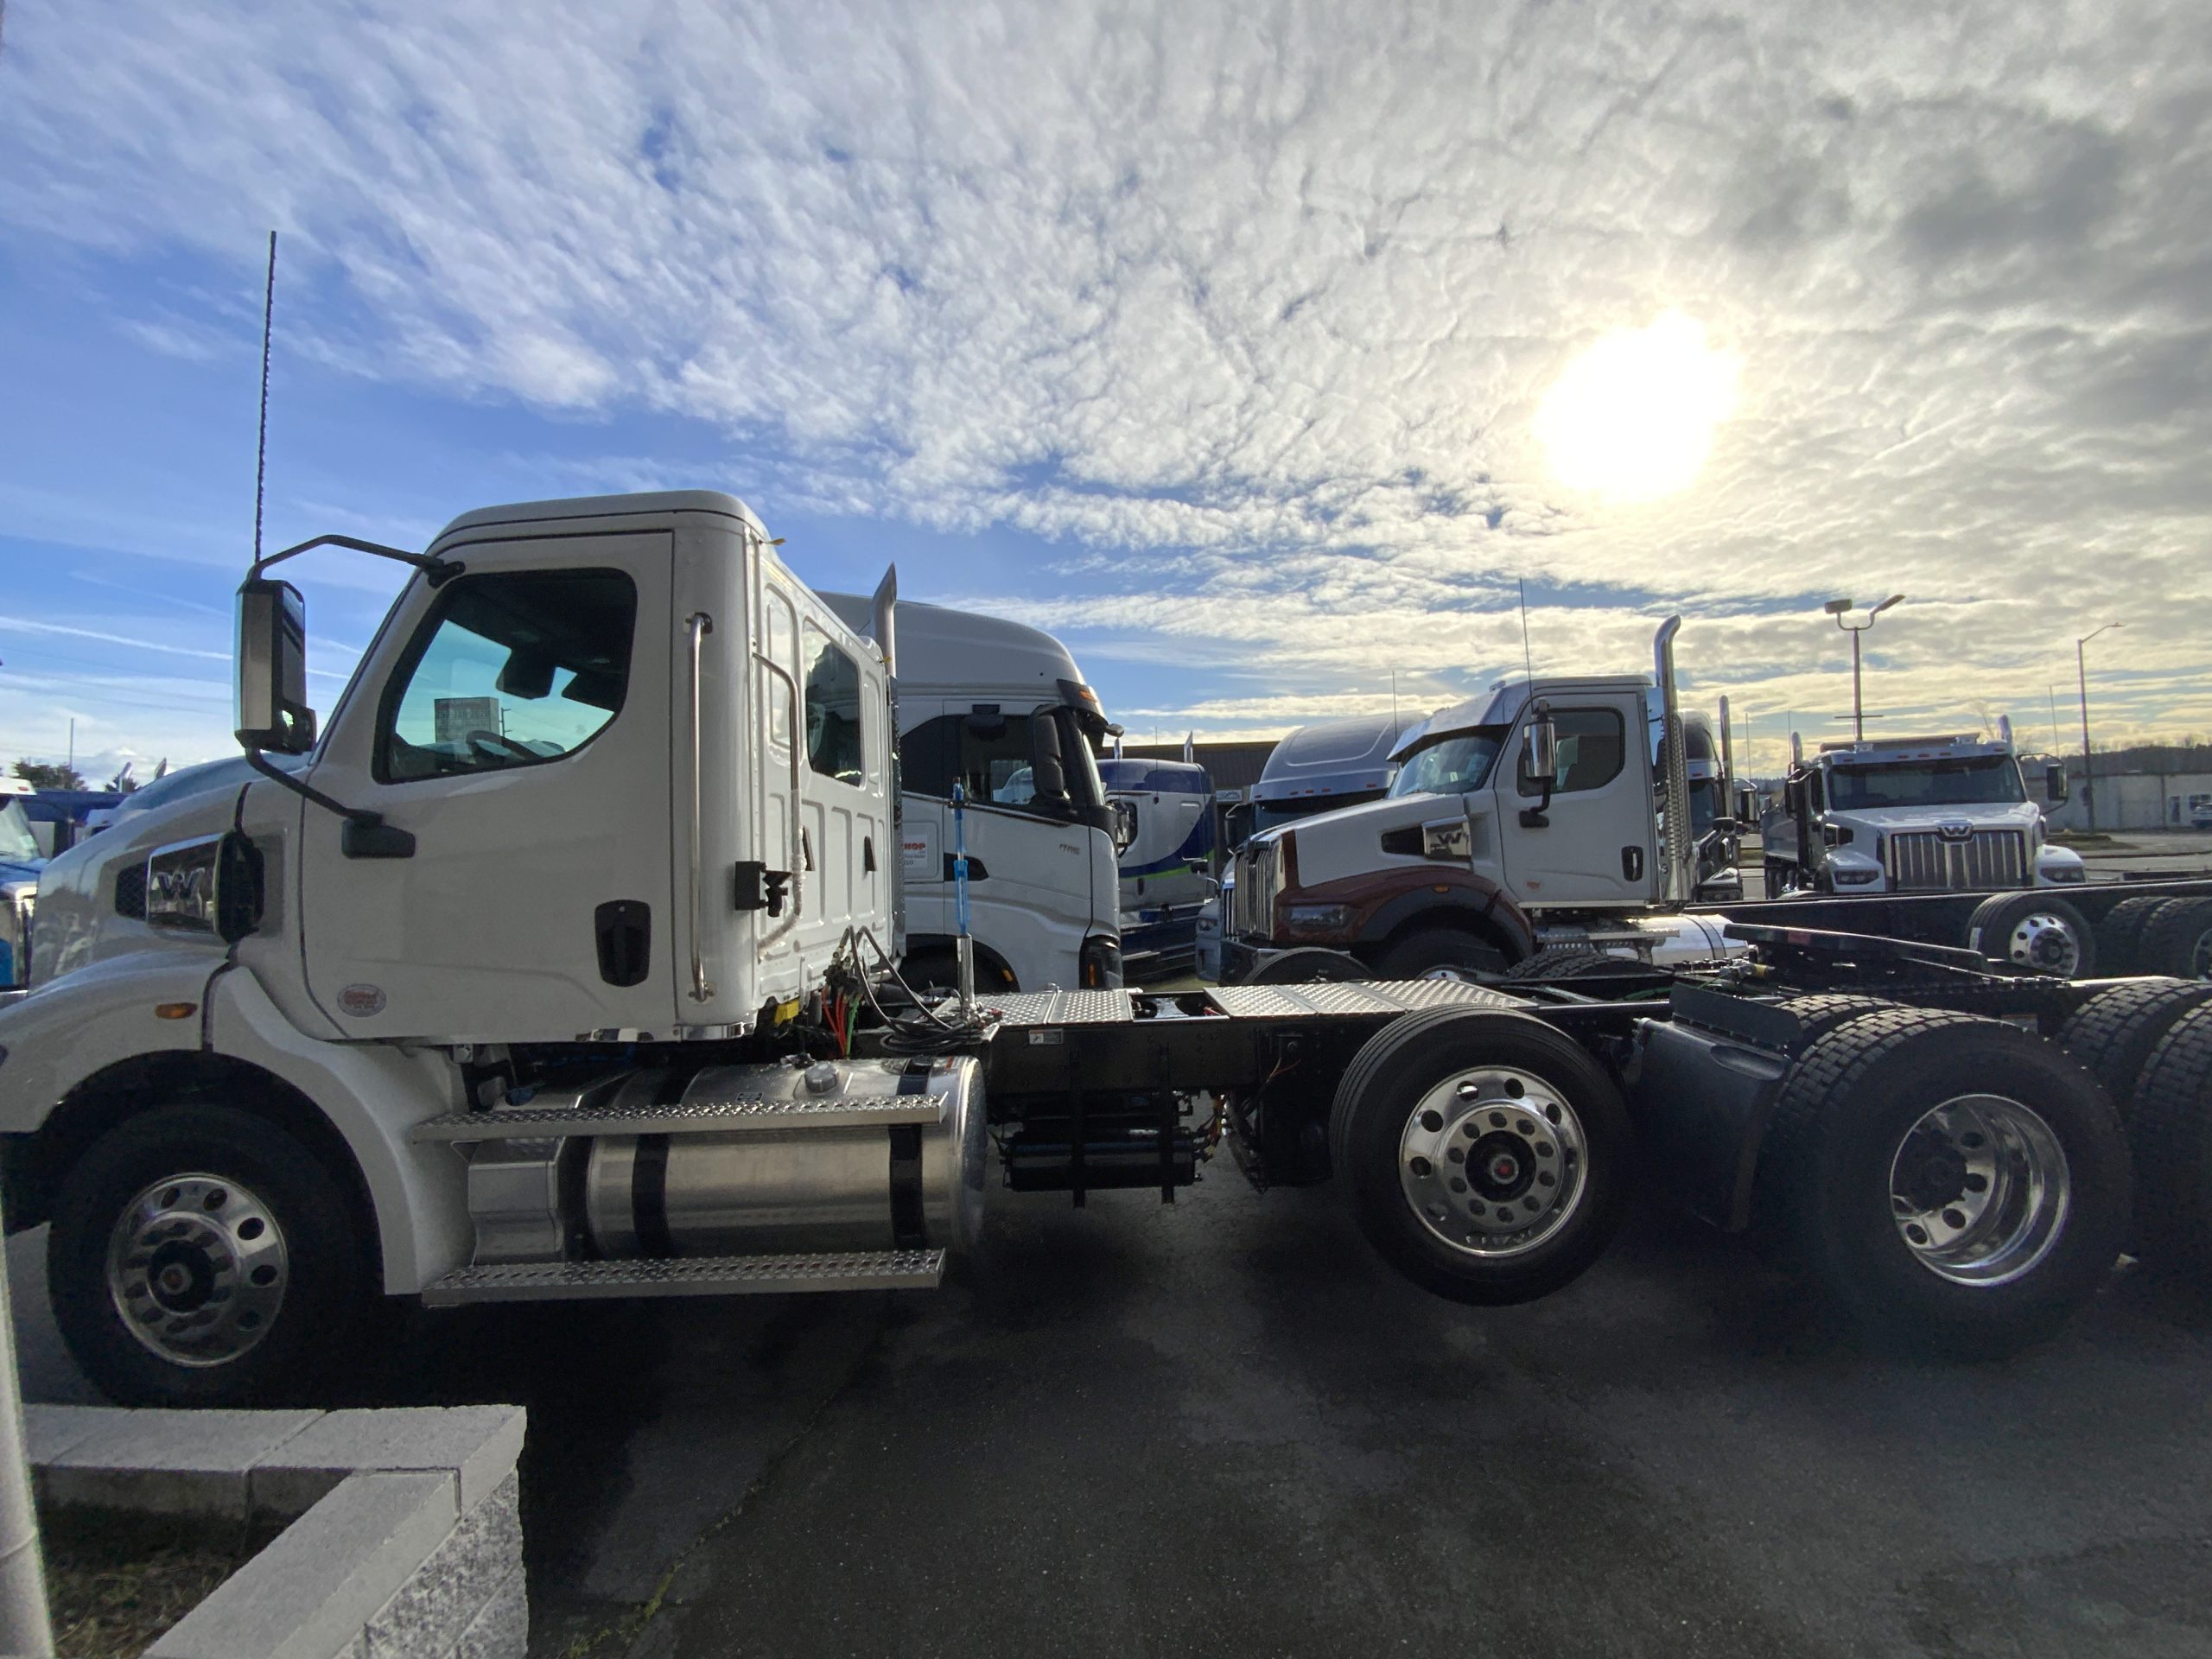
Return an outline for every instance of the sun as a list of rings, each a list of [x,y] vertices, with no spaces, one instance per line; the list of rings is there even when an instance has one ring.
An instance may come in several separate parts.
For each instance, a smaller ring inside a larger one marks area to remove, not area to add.
[[[1710,451],[1714,429],[1733,409],[1738,363],[1733,355],[1709,347],[1702,325],[1671,309],[1642,330],[1619,330],[1599,340],[1571,362],[1538,407],[1533,427],[1556,477],[1569,486],[1615,502],[1648,501],[1677,493],[1694,482]]]

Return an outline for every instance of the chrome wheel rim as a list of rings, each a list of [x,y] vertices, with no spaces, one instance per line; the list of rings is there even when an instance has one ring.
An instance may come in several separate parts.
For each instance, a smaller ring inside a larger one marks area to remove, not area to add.
[[[107,1287],[122,1325],[146,1348],[168,1363],[200,1369],[233,1362],[258,1344],[274,1325],[289,1286],[289,1263],[285,1240],[272,1212],[257,1196],[236,1181],[201,1172],[175,1175],[145,1187],[128,1205],[111,1231],[107,1262]]]
[[[2006,1096],[1978,1094],[1952,1097],[1923,1115],[1902,1139],[1890,1165],[1889,1186],[1892,1221],[1901,1239],[1923,1266],[1950,1283],[1979,1287],[2006,1284],[2033,1270],[2056,1246],[2070,1209],[2070,1176],[2063,1149],[2046,1122],[2029,1107]]]
[[[2063,918],[2050,912],[2035,912],[2022,918],[2014,926],[2006,943],[2006,957],[2014,963],[2057,976],[2072,978],[2079,972],[2082,956],[2081,939],[2073,925]]]
[[[2212,980],[2212,929],[2207,929],[2197,934],[2190,950],[2186,976],[2199,981]]]
[[[1585,1131],[1566,1096],[1540,1076],[1512,1067],[1484,1067],[1456,1074],[1430,1090],[1410,1113],[1402,1133],[1398,1162],[1402,1193],[1427,1232],[1459,1254],[1494,1261],[1525,1253],[1553,1237],[1580,1206],[1588,1182]]]

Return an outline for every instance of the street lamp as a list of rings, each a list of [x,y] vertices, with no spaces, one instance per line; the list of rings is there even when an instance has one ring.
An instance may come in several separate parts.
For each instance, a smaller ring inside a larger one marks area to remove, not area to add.
[[[1826,603],[1823,611],[1835,619],[1838,626],[1851,634],[1853,651],[1853,700],[1854,741],[1864,741],[1861,661],[1859,635],[1871,627],[1875,618],[1903,600],[1904,594],[1892,594],[1866,613],[1865,620],[1854,625],[1845,620],[1854,606],[1850,598],[1834,599]]]
[[[2088,831],[2094,834],[2096,825],[2088,715],[2086,689],[2085,645],[2105,632],[2126,626],[2123,622],[2106,625],[2077,640],[2077,670],[2084,761],[2083,797]]]

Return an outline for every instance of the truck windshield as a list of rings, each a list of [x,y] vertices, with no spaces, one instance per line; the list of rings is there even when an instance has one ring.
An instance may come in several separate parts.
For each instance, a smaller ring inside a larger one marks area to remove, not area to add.
[[[0,805],[0,861],[23,862],[36,861],[41,855],[20,801],[11,799]]]
[[[2026,798],[2016,764],[2007,756],[1993,755],[1950,760],[1918,761],[1885,766],[1833,767],[1829,779],[1830,805],[1841,810],[2024,803]]]
[[[1483,727],[1441,737],[1418,748],[1406,757],[1388,792],[1393,798],[1419,793],[1465,793],[1484,786],[1504,740],[1506,727]]]

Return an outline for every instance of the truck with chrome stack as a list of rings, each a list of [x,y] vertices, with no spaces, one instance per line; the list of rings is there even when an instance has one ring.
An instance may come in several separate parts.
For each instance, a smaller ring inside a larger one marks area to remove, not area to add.
[[[741,501],[703,491],[514,505],[463,514],[421,553],[329,536],[257,561],[239,588],[236,724],[251,775],[125,817],[43,871],[28,988],[0,1005],[0,1169],[10,1226],[48,1224],[48,1285],[65,1340],[97,1386],[119,1401],[184,1406],[317,1398],[372,1350],[378,1305],[927,1288],[978,1244],[990,1174],[1011,1194],[1154,1191],[1172,1201],[1225,1143],[1256,1185],[1331,1182],[1384,1263],[1437,1294],[1477,1306],[1556,1292],[1597,1260],[1643,1179],[1722,1228],[1759,1227],[1882,1340],[1952,1353],[2004,1353],[2044,1337],[2097,1287],[2131,1238],[2152,1262],[2205,1260],[2212,1023],[2205,988],[2172,980],[2074,983],[1948,950],[1828,931],[1737,925],[1727,957],[1503,988],[1449,979],[999,993],[978,983],[971,951],[949,995],[901,982],[894,575],[860,633],[804,584]],[[411,569],[326,722],[307,702],[305,602],[276,569],[305,548],[337,544]],[[1629,682],[1468,734],[1553,787],[1601,764],[1585,706],[1643,715],[1642,688]],[[1065,787],[1058,719],[1032,722],[1038,788]],[[1480,845],[1465,812],[1433,836]],[[1669,880],[1694,874],[1680,835]]]

